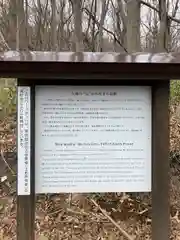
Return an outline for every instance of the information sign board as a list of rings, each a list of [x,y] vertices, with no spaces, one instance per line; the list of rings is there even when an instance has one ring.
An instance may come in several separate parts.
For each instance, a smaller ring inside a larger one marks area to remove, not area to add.
[[[26,86],[18,86],[18,195],[30,195],[30,87]]]
[[[142,192],[151,191],[151,87],[145,86],[36,86],[35,92],[35,188],[37,193],[82,192]]]

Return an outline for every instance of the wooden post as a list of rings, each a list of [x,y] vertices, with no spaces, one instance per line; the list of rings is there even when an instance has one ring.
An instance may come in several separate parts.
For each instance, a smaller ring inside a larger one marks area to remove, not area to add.
[[[30,164],[30,195],[18,195],[17,198],[17,240],[34,240],[35,238],[35,186],[35,164],[34,151],[35,147],[34,140],[34,133],[35,117],[34,113],[35,107],[35,95],[34,86],[30,86],[31,92],[30,97],[31,95],[31,104],[30,115],[31,127],[30,131],[31,135],[31,141]],[[20,79],[18,79],[18,86],[27,86],[27,84],[23,84],[23,81]]]
[[[169,80],[155,83],[153,90],[153,101],[152,105],[153,109],[153,137],[152,142],[153,146],[153,150],[152,185],[152,240],[170,240],[170,222],[169,199]]]

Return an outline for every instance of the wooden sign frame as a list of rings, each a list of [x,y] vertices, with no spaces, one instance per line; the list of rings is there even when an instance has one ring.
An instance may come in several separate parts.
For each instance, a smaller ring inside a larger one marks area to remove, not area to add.
[[[35,129],[35,85],[51,85],[55,84],[60,85],[119,85],[133,86],[131,85],[142,86],[144,85],[152,87],[152,239],[157,240],[161,239],[166,240],[170,239],[170,222],[169,199],[169,101],[169,85],[171,76],[180,76],[179,68],[172,63],[149,63],[149,61],[143,62],[126,62],[121,59],[125,58],[117,58],[116,61],[103,60],[98,58],[92,61],[83,60],[83,54],[75,61],[62,61],[49,59],[43,60],[43,52],[39,60],[32,60],[34,55],[31,55],[31,59],[27,56],[21,59],[21,53],[17,53],[16,58],[6,59],[4,56],[4,60],[0,62],[0,75],[5,76],[14,77],[18,78],[18,86],[29,86],[31,93],[31,129]],[[31,194],[24,196],[21,195],[17,197],[17,240],[35,240],[34,230],[35,218],[35,136],[34,131],[31,131]],[[163,74],[165,69],[166,76]]]
[[[124,86],[122,85],[131,86],[152,86],[152,230],[153,240],[163,239],[168,240],[169,238],[169,175],[169,154],[168,150],[169,142],[169,132],[168,127],[169,123],[168,112],[169,84],[169,80],[160,81],[156,80],[139,81],[127,80],[113,81],[110,79],[104,80],[103,84],[100,79],[100,84],[96,78],[86,82],[87,85],[111,85]],[[35,208],[35,164],[34,160],[35,138],[34,133],[32,130],[31,133],[31,194],[26,196],[18,196],[18,240],[29,239],[34,239],[34,233],[33,226],[35,222],[35,214],[34,216]],[[18,79],[18,86],[29,86],[31,89],[31,129],[34,129],[35,115],[34,116],[35,102],[35,84],[38,85],[67,85],[72,84],[72,81],[67,79],[49,80],[48,79],[44,81],[39,79]],[[83,85],[86,78],[76,81],[75,85]]]

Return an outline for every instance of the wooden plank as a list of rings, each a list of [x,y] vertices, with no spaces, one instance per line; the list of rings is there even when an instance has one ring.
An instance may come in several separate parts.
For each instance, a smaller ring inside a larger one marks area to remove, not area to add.
[[[57,78],[61,83],[60,77],[69,78],[73,79],[76,75],[76,79],[88,76],[89,79],[93,79],[95,73],[95,76],[99,77],[99,75],[105,75],[105,78],[116,78],[117,83],[119,79],[127,79],[132,78],[135,82],[140,79],[145,81],[145,83],[148,78],[153,80],[160,79],[162,80],[167,77],[174,79],[179,79],[180,74],[180,70],[179,63],[148,63],[150,62],[142,63],[127,63],[129,62],[121,63],[115,63],[95,62],[97,63],[89,62],[91,63],[85,62],[48,62],[42,61],[44,62],[8,61],[1,61],[0,68],[0,73],[1,77],[14,78],[26,78],[39,79],[38,82],[45,80],[43,79]],[[73,82],[76,83],[76,81]]]
[[[35,228],[34,229],[35,217],[35,212],[34,195],[32,194],[28,196],[18,196],[17,199],[17,240],[25,240],[23,239],[30,240],[34,240],[35,238],[34,234]]]
[[[168,100],[169,98],[169,80],[156,84],[153,88],[153,100],[152,104],[153,108],[153,135],[152,139],[153,143],[153,152],[152,157],[153,155],[152,182],[152,240],[170,240],[170,222],[169,199],[169,110],[168,112],[169,104]]]
[[[34,240],[35,238],[35,162],[34,153],[35,145],[34,132],[35,118],[34,114],[35,104],[35,95],[34,86],[31,86],[31,163],[30,165],[31,169],[30,176],[31,180],[30,195],[21,195],[17,196],[17,240]],[[18,79],[18,85],[22,85],[22,81]]]

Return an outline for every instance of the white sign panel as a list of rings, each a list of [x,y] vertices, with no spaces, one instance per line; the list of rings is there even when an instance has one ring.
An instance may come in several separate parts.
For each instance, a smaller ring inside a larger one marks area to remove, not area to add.
[[[35,124],[36,128],[35,132],[36,142],[35,152],[36,186],[36,193],[81,192],[139,192],[151,191],[151,88],[140,86],[36,86],[36,108],[35,112],[36,116]]]
[[[30,87],[19,86],[18,89],[18,195],[30,195]]]

